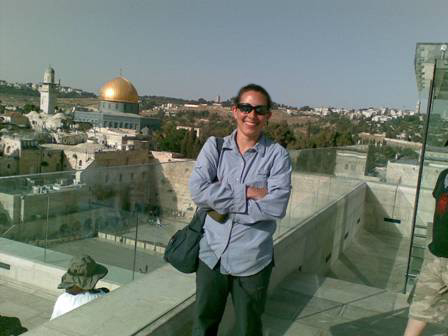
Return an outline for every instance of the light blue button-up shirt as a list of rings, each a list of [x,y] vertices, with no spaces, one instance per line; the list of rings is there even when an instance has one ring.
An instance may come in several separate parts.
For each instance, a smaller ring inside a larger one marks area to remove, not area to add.
[[[226,222],[220,223],[207,215],[204,226],[204,235],[200,242],[200,253],[199,258],[213,270],[220,259],[220,273],[238,276],[246,276],[255,274],[271,263],[273,254],[273,234],[276,228],[276,219],[281,219],[285,215],[291,188],[291,164],[288,152],[281,146],[262,135],[256,145],[241,155],[236,142],[236,129],[232,134],[224,138],[221,155],[218,163],[218,153],[215,137],[210,137],[205,143],[198,157],[189,182],[190,191],[193,201],[200,207],[211,208],[220,213],[230,215]],[[262,188],[267,188],[268,192],[264,198],[257,200],[246,198],[246,190],[248,186]]]

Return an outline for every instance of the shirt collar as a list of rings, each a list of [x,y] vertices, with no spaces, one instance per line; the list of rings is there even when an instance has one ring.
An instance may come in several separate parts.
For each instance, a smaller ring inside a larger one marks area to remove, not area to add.
[[[228,149],[232,149],[238,152],[239,152],[238,147],[236,143],[236,136],[237,130],[235,129],[230,135],[225,137],[224,140],[223,144],[223,148]],[[256,151],[262,156],[264,156],[265,152],[266,152],[267,140],[264,134],[262,133],[258,141],[253,148]]]

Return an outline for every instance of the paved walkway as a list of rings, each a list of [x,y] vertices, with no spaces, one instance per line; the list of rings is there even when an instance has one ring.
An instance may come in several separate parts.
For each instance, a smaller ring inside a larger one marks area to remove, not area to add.
[[[19,318],[23,326],[28,329],[31,329],[49,320],[51,315],[54,303],[58,295],[58,292],[50,292],[37,287],[6,281],[0,279],[0,315]]]
[[[397,293],[402,292],[404,285],[404,275],[406,271],[409,247],[410,242],[408,238],[398,237],[387,233],[371,232],[365,230],[361,230],[348,248],[344,252],[328,274],[331,277],[369,286],[390,290]]]
[[[322,277],[296,272],[285,279],[269,298],[265,315],[263,319],[266,332],[269,336],[393,336],[402,336],[407,320],[408,306],[405,295],[395,293],[385,290],[335,279]],[[439,326],[431,326],[424,332],[426,336],[442,333],[445,329]]]

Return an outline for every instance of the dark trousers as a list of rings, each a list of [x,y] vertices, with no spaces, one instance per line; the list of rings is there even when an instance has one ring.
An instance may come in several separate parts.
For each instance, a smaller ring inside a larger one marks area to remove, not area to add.
[[[229,275],[224,275],[219,272],[219,265],[212,270],[200,260],[198,269],[196,273],[196,307],[194,324],[193,329],[193,336],[206,336],[217,335],[218,327],[223,315],[227,299],[229,292],[232,297],[236,318],[236,335],[245,336],[262,336],[262,327],[261,316],[264,311],[269,281],[272,270],[272,263],[261,271],[253,275],[240,277]]]

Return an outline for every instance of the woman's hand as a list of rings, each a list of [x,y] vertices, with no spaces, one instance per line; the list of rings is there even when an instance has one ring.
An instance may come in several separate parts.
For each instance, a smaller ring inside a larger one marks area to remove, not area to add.
[[[252,199],[259,200],[263,198],[267,195],[268,191],[266,188],[247,187],[246,192],[246,198],[248,199]]]

